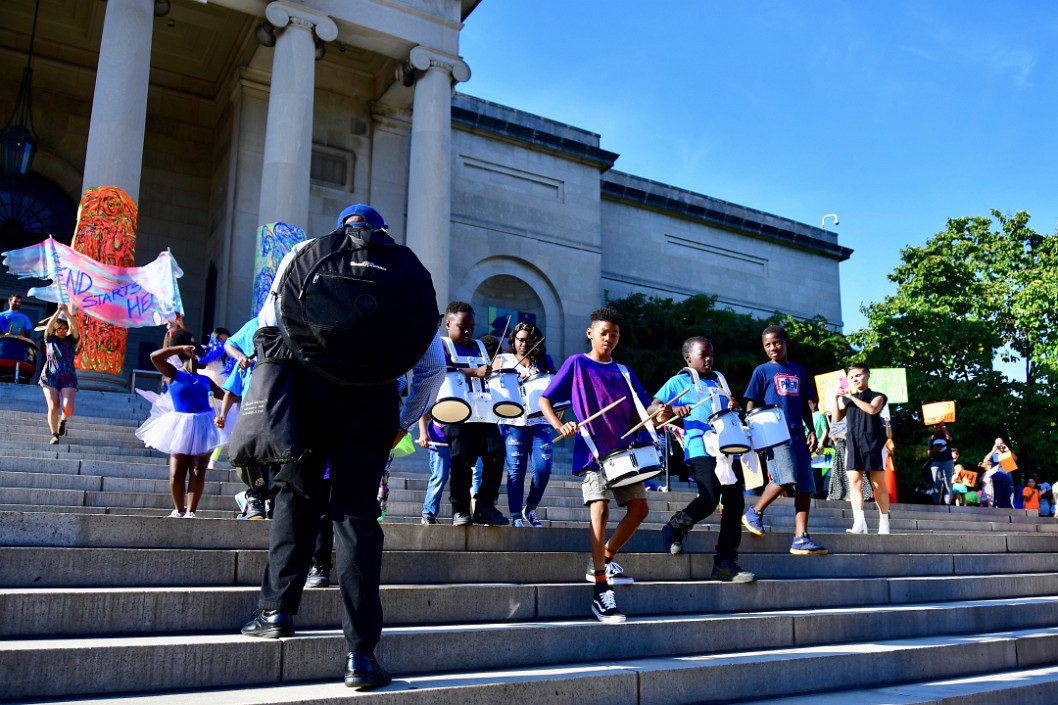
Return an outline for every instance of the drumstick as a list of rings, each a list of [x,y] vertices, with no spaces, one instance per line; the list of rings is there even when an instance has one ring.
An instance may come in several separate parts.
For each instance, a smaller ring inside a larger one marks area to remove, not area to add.
[[[578,428],[600,416],[626,400],[628,396],[624,396],[603,408],[576,424]],[[564,438],[561,434],[552,439],[552,443],[556,442]]]
[[[644,426],[659,414],[663,410],[689,392],[692,388],[687,388],[661,407],[640,422],[619,438],[623,439],[630,435]]]
[[[531,354],[546,338],[541,338],[533,347],[529,349],[523,357],[519,358],[516,362],[516,366],[521,365]]]
[[[658,426],[658,430],[668,425],[672,424],[676,421],[678,417],[674,417],[664,422]],[[692,410],[696,408],[707,401],[711,401],[711,397],[707,397],[689,407]]]
[[[510,314],[507,318],[506,324],[503,333],[499,339],[499,349],[502,350],[503,342],[506,337],[507,331],[509,327],[511,319]],[[499,351],[498,351],[496,356],[492,359],[490,363],[490,367],[494,366],[496,358],[499,356]]]

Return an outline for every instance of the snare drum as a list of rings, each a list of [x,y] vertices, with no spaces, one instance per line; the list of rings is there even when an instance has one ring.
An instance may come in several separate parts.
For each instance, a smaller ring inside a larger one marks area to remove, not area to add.
[[[790,430],[786,422],[785,415],[781,407],[777,405],[768,405],[756,408],[746,414],[746,420],[749,430],[751,444],[754,451],[761,451],[769,449],[790,441]]]
[[[498,417],[504,419],[512,419],[522,416],[524,409],[521,400],[518,371],[512,368],[495,370],[486,377],[486,385],[491,400],[493,413]]]
[[[654,445],[650,443],[642,443],[607,453],[599,459],[599,463],[605,475],[609,487],[619,487],[647,480],[663,472],[658,452]]]
[[[526,378],[521,381],[521,392],[528,419],[535,419],[543,416],[539,403],[541,398],[553,379],[553,375],[545,372],[538,372]],[[571,407],[571,401],[552,403],[554,409],[557,414]]]
[[[447,373],[438,392],[436,403],[430,408],[429,415],[435,421],[443,424],[460,423],[465,421],[471,416],[472,410],[470,388],[464,373],[457,371]]]
[[[708,423],[717,436],[720,452],[729,455],[735,455],[748,452],[752,446],[746,428],[743,426],[737,410],[733,409],[725,409],[715,413],[708,417]]]

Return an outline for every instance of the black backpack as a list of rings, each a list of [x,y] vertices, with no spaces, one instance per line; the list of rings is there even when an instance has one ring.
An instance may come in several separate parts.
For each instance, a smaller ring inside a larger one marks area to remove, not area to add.
[[[412,368],[426,351],[438,329],[440,319],[431,275],[409,248],[398,244],[382,230],[366,231],[345,227],[313,240],[297,252],[274,289],[276,293],[275,310],[279,332],[296,359],[321,377],[339,384],[365,386],[391,382]]]

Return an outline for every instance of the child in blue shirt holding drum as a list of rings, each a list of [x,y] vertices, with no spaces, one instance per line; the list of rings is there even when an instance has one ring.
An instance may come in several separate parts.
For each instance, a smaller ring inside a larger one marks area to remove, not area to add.
[[[803,366],[787,361],[788,336],[782,326],[774,325],[763,330],[762,343],[769,360],[754,370],[745,394],[749,422],[755,406],[766,412],[782,412],[789,432],[789,440],[763,450],[771,479],[755,506],[746,510],[742,519],[743,525],[755,536],[764,536],[763,512],[770,504],[789,490],[794,492],[795,516],[795,535],[789,550],[793,555],[824,555],[829,551],[809,538],[808,524],[811,501],[815,486],[810,457],[818,442],[813,431],[809,430],[806,437],[805,428],[813,428],[812,413],[808,400],[818,398],[814,381]],[[761,450],[755,441],[754,450]]]
[[[683,418],[685,460],[693,468],[699,495],[683,509],[676,512],[662,528],[664,547],[676,556],[683,553],[682,543],[693,526],[711,515],[722,500],[725,511],[722,513],[712,575],[714,579],[731,582],[746,583],[755,581],[755,576],[737,564],[741,535],[740,519],[744,508],[744,485],[740,475],[741,463],[722,457],[719,441],[706,443],[706,435],[714,437],[709,418],[730,409],[733,422],[742,428],[737,412],[739,406],[723,375],[713,369],[714,355],[712,344],[707,338],[698,336],[687,339],[681,348],[687,367],[669,379],[656,394],[650,411],[660,410],[656,420],[662,424],[672,416]],[[723,484],[717,472],[718,461],[730,463],[735,481]],[[677,398],[687,390],[694,392]],[[664,407],[666,403],[671,403],[671,411]]]

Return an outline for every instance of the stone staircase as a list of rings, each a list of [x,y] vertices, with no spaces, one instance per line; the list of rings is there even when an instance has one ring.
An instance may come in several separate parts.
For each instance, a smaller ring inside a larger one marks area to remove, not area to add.
[[[652,513],[618,560],[637,581],[616,591],[627,623],[607,626],[592,619],[584,570],[587,560],[587,512],[580,504],[578,484],[557,467],[540,513],[547,528],[419,526],[418,519],[427,478],[425,457],[418,453],[393,464],[382,594],[387,619],[378,658],[397,678],[392,687],[369,693],[354,693],[342,686],[343,649],[337,588],[307,590],[292,639],[254,640],[237,633],[253,609],[266,553],[269,522],[235,521],[232,495],[243,488],[228,469],[213,470],[196,520],[169,519],[166,457],[144,449],[131,433],[148,410],[137,396],[82,391],[63,443],[50,447],[39,388],[0,384],[0,418],[8,432],[0,442],[0,700],[20,702],[181,703],[334,703],[351,698],[390,703],[765,703],[1058,703],[1058,524],[1020,511],[894,506],[892,536],[844,534],[851,521],[847,503],[816,501],[811,520],[814,537],[833,552],[825,557],[790,556],[793,504],[783,499],[768,510],[769,536],[743,538],[741,565],[757,574],[758,583],[738,585],[709,581],[717,519],[693,531],[682,557],[661,552],[658,526],[694,496],[687,484],[650,495]]]

